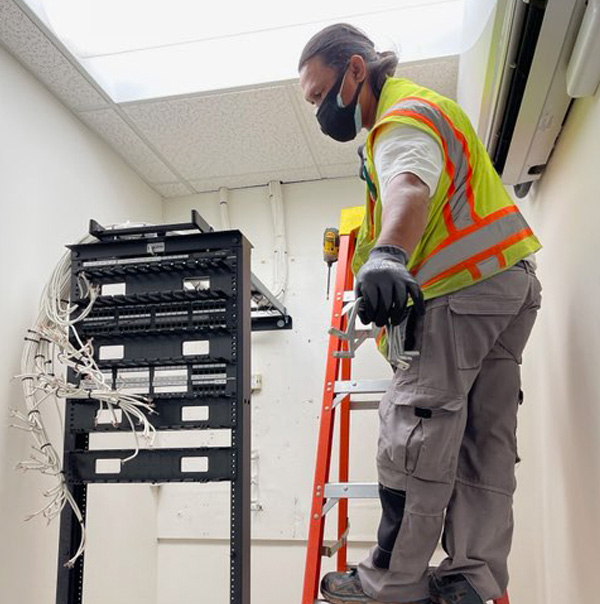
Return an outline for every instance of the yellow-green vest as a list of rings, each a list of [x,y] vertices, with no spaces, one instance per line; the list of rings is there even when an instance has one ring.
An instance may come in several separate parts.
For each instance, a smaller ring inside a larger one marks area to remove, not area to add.
[[[365,170],[368,184],[365,217],[358,234],[352,269],[357,273],[376,243],[381,230],[382,204],[378,179],[373,158],[373,150],[378,136],[387,124],[404,124],[419,128],[434,137],[442,150],[445,168],[429,204],[428,218],[424,234],[409,259],[408,267],[422,287],[426,300],[457,291],[509,268],[542,247],[502,184],[485,148],[475,132],[466,114],[454,101],[405,79],[388,78],[383,87],[378,103],[375,123],[367,136]]]

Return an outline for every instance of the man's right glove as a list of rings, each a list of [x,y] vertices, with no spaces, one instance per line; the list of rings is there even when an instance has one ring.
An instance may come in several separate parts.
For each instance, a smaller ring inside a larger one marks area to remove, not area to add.
[[[362,298],[358,311],[358,316],[364,324],[374,322],[376,326],[382,327],[388,323],[398,325],[402,320],[407,303],[409,293],[413,300],[417,311],[422,315],[425,311],[424,300],[420,286],[406,267],[408,255],[402,247],[389,245],[384,245],[373,248],[367,261],[360,269],[356,278],[355,291],[356,297]]]

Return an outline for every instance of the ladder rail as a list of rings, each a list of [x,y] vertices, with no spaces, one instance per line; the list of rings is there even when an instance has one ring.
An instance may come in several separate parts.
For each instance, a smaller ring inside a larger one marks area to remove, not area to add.
[[[339,459],[339,482],[347,482],[349,478],[350,425],[350,396],[346,396],[341,404],[340,413],[340,436]],[[349,524],[348,511],[349,505],[347,497],[339,500],[338,509],[338,541],[342,544],[337,553],[337,570],[344,573],[347,569],[347,535],[349,531]],[[343,380],[349,380],[351,376],[351,366],[350,359],[346,358],[341,360],[341,376]],[[342,537],[346,534],[346,538]]]
[[[349,530],[348,500],[352,498],[378,498],[378,484],[349,482],[350,417],[352,410],[378,408],[378,402],[371,400],[351,400],[352,396],[361,395],[383,394],[390,380],[369,380],[351,381],[351,356],[346,353],[347,345],[338,335],[347,328],[348,314],[343,312],[345,304],[354,300],[351,264],[355,243],[355,233],[341,236],[327,358],[323,403],[319,433],[314,485],[313,490],[302,604],[318,604],[325,601],[319,599],[319,584],[322,555],[332,556],[337,554],[337,570],[342,573],[348,569],[347,553]],[[340,410],[339,452],[339,483],[329,483],[336,408]],[[331,545],[324,544],[324,533],[326,516],[336,505],[338,522],[337,541]],[[494,604],[510,604],[508,592],[494,601]]]
[[[314,484],[313,489],[303,595],[302,604],[313,604],[318,594],[321,565],[321,551],[324,534],[324,489],[329,477],[333,439],[335,410],[333,404],[335,393],[335,383],[339,376],[342,360],[333,354],[342,350],[343,343],[340,338],[330,334],[329,340],[322,410],[319,434]],[[353,254],[354,235],[343,235],[340,239],[340,251],[336,277],[331,326],[339,330],[345,328],[346,315],[343,314],[344,294],[351,272],[350,262]]]

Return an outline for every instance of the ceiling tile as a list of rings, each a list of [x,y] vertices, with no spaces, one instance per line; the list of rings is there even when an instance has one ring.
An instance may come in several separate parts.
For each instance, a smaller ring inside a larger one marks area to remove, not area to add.
[[[108,102],[104,98],[63,55],[46,36],[12,0],[0,0],[0,43],[23,64],[57,96],[75,111],[108,106]]]
[[[192,194],[195,192],[192,188],[185,184],[178,182],[172,183],[156,183],[151,186],[164,197],[162,198],[169,198],[185,196]]]
[[[259,173],[240,175],[223,176],[223,177],[190,180],[189,182],[197,192],[215,191],[221,187],[238,188],[261,185],[265,185],[272,180],[278,180],[282,182],[291,182],[313,180],[317,180],[321,178],[319,172],[313,167],[308,168],[277,170]]]
[[[157,149],[185,178],[199,180],[207,178],[230,176],[280,170],[314,168],[314,162],[284,87],[277,86],[229,93],[127,105],[123,108],[139,129]]]
[[[80,113],[79,117],[105,140],[124,158],[126,162],[143,176],[151,183],[176,182],[178,178],[155,154],[114,110],[110,109]]]
[[[406,78],[414,81],[423,86],[430,88],[443,95],[455,100],[457,91],[459,56],[450,56],[439,59],[433,59],[416,63],[400,65],[397,71],[398,77]]]

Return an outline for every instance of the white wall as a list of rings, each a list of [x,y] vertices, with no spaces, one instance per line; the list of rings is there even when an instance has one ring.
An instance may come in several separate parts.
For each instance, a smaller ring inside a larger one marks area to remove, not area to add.
[[[3,282],[0,310],[2,345],[0,349],[0,601],[39,604],[54,601],[54,582],[56,573],[57,524],[49,528],[39,519],[24,525],[23,518],[42,505],[41,489],[46,483],[36,477],[17,475],[13,470],[16,463],[28,455],[29,439],[21,432],[7,430],[8,409],[21,403],[19,383],[9,383],[11,376],[18,373],[21,343],[26,329],[35,317],[42,286],[67,243],[73,242],[85,233],[90,217],[107,224],[127,220],[162,221],[161,198],[9,55],[0,49],[0,205],[1,208],[0,265]],[[116,567],[107,557],[109,551],[118,553],[124,539],[129,540],[128,556],[135,556],[133,565],[143,570],[145,581],[132,583],[124,573],[131,565],[132,558],[126,558],[109,582],[95,571],[88,574],[86,604],[134,604],[154,601],[154,570],[156,561],[154,519],[156,515],[153,495],[149,487],[131,487],[129,492],[94,494],[91,501],[101,531],[90,530],[90,556],[103,558],[105,567]],[[131,513],[131,494],[135,491],[136,514]]]
[[[595,97],[576,101],[542,181],[530,196],[532,221],[545,247],[539,255],[539,275],[544,288],[542,312],[529,349],[525,379],[528,395],[526,404],[535,415],[535,439],[539,464],[539,488],[534,501],[539,524],[538,561],[543,571],[543,591],[537,601],[544,604],[594,601],[597,597],[597,576],[600,536],[600,373],[598,369],[600,342],[600,283],[597,252],[600,209],[598,202],[598,159],[600,155],[600,96],[597,92]]]

